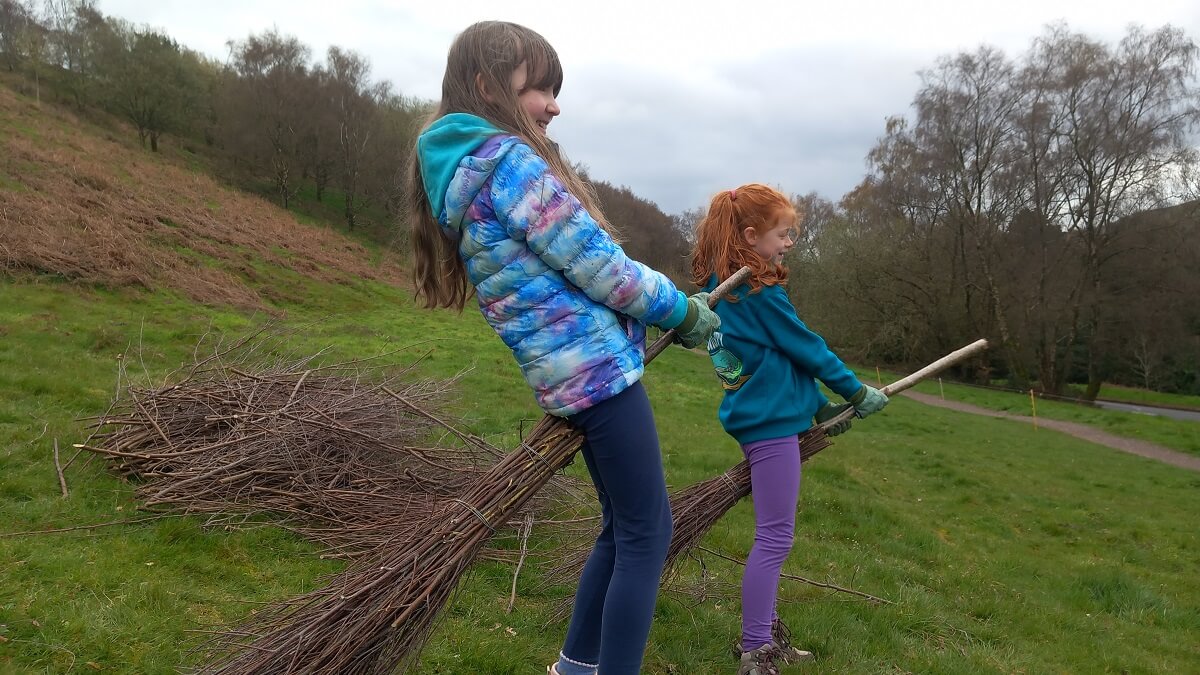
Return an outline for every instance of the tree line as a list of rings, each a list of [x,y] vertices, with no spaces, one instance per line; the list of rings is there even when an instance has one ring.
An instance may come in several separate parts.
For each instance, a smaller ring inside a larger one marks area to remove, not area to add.
[[[1196,81],[1197,47],[1183,32],[1170,26],[1151,31],[1132,26],[1117,44],[1108,44],[1057,25],[1047,28],[1018,59],[986,46],[942,58],[923,72],[910,117],[892,117],[868,156],[869,174],[836,204],[811,194],[797,201],[808,213],[806,234],[795,254],[793,294],[806,316],[873,361],[922,363],[980,336],[993,341],[992,355],[971,376],[984,382],[999,377],[1018,387],[1061,393],[1072,383],[1086,384],[1082,395],[1093,400],[1104,382],[1200,394],[1200,207],[1196,178],[1200,93]]]

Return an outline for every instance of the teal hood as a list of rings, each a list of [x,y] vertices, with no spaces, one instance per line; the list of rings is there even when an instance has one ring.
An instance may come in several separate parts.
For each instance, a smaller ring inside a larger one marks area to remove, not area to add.
[[[445,206],[446,193],[462,158],[469,155],[489,138],[504,132],[483,118],[467,113],[452,113],[439,118],[417,138],[418,159],[423,183],[434,218],[438,219]]]

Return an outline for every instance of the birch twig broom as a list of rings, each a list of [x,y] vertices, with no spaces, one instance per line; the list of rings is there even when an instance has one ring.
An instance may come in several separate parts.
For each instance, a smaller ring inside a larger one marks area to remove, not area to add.
[[[671,501],[674,529],[665,568],[674,571],[674,565],[684,554],[693,549],[722,516],[739,501],[751,493],[751,473],[748,461],[744,460],[731,469],[717,476],[685,488],[672,496]],[[885,386],[882,390],[887,396],[892,396],[949,367],[982,353],[988,346],[987,340],[981,339],[943,357],[898,381]],[[801,434],[799,441],[802,463],[830,445],[827,429],[854,416],[854,409],[848,409],[836,417]]]
[[[557,472],[567,466],[582,445],[584,437],[563,418],[545,415],[523,442],[474,483],[460,498],[439,501],[426,517],[398,530],[392,540],[354,563],[323,588],[260,614],[245,631],[231,631],[225,636],[236,643],[232,653],[201,670],[210,673],[296,673],[383,674],[393,672],[399,665],[412,665],[465,571],[499,527],[503,527]],[[711,304],[743,281],[750,271],[744,268],[713,290]],[[670,330],[646,349],[645,362],[651,361],[671,343],[675,333]]]

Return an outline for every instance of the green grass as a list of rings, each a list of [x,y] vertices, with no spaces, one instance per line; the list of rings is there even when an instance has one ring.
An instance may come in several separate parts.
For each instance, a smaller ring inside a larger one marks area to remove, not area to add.
[[[338,188],[336,182],[332,182],[324,190],[321,201],[317,200],[315,184],[307,180],[294,187],[296,193],[289,199],[287,211],[300,223],[335,230],[373,251],[378,252],[391,243],[396,235],[396,216],[388,214],[386,210],[377,204],[369,204],[361,206],[356,216],[356,227],[348,231],[345,218],[345,192]],[[247,178],[233,185],[238,188],[254,194],[276,205],[280,203],[277,189],[273,183]]]
[[[816,588],[785,583],[781,612],[803,645],[819,654],[816,664],[784,672],[944,673],[1013,672],[1188,672],[1200,661],[1200,540],[1194,518],[1200,510],[1200,475],[1011,422],[959,414],[899,398],[882,414],[862,421],[806,466],[795,549],[785,571],[869,592],[895,604],[875,605]],[[319,559],[314,546],[272,527],[237,533],[202,529],[193,517],[73,533],[0,539],[0,672],[93,672],[168,673],[199,658],[190,652],[204,637],[191,631],[245,616],[255,605],[313,588],[339,565]],[[194,305],[171,295],[84,289],[42,279],[0,280],[0,532],[82,525],[136,516],[132,489],[93,462],[69,469],[70,499],[61,500],[51,458],[53,438],[65,449],[87,436],[80,417],[102,413],[114,391],[117,354],[157,377],[189,359],[197,337],[209,330],[240,336],[263,318]],[[462,314],[417,310],[404,293],[377,284],[337,287],[310,283],[278,300],[284,325],[300,328],[293,345],[302,352],[329,346],[334,356],[370,355],[408,346],[389,360],[404,364],[424,355],[419,372],[435,378],[463,373],[455,413],[502,447],[512,447],[520,421],[539,416],[510,356],[472,308]],[[419,673],[538,673],[556,654],[566,627],[550,613],[569,588],[537,589],[537,567],[525,566],[514,613],[505,614],[512,571],[500,564],[482,564],[469,576],[425,652]],[[719,396],[706,356],[673,348],[647,370],[646,384],[655,406],[669,482],[680,487],[728,469],[741,455],[714,419]],[[717,673],[734,671],[727,652],[740,623],[737,598],[701,604],[666,596],[659,601],[645,673]],[[709,544],[743,557],[753,537],[752,505],[743,502],[710,535]],[[710,570],[735,583],[739,569],[710,559]],[[262,272],[272,284],[300,283],[277,270]]]
[[[1100,391],[1099,398],[1123,402],[1188,408],[1200,410],[1200,396],[1159,392],[1116,385],[1105,384]]]
[[[1144,404],[1200,410],[1200,396],[1183,394],[1168,393],[1107,383],[1102,385],[1098,398],[1102,400],[1140,404]],[[1076,383],[1066,385],[1063,396],[1078,398],[1083,398],[1087,385]],[[998,387],[1013,388],[1010,382],[1004,379],[994,379],[991,384]]]
[[[5,190],[15,192],[20,192],[25,190],[24,184],[11,177],[2,171],[0,171],[0,190]]]
[[[1086,424],[1116,435],[1155,443],[1171,449],[1200,456],[1200,423],[1189,421],[1122,411],[1095,408],[1081,404],[1037,398],[1036,413],[1039,417]],[[940,395],[944,391],[946,399],[964,402],[981,407],[1030,417],[1034,411],[1028,394],[985,389],[945,382],[940,390],[937,380],[920,383],[913,390],[932,395]],[[864,371],[859,374],[866,382],[876,383],[874,372]],[[884,383],[898,377],[893,373],[883,372]]]

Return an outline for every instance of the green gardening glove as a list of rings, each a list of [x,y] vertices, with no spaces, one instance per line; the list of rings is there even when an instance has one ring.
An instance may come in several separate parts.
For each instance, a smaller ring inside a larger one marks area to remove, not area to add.
[[[844,404],[836,405],[831,402],[827,402],[822,408],[818,410],[814,417],[814,421],[819,425],[824,423],[832,419],[847,410],[853,407],[850,403]],[[827,428],[826,433],[830,437],[839,435],[847,431],[851,428],[851,417],[844,420]]]
[[[863,385],[861,390],[848,400],[854,406],[856,415],[861,419],[871,414],[881,410],[889,403],[889,398],[881,391],[869,385]]]
[[[716,329],[720,327],[720,318],[708,305],[710,293],[706,292],[699,292],[687,298],[687,310],[685,318],[675,329],[676,333],[676,341],[686,348],[690,349],[705,344]]]

